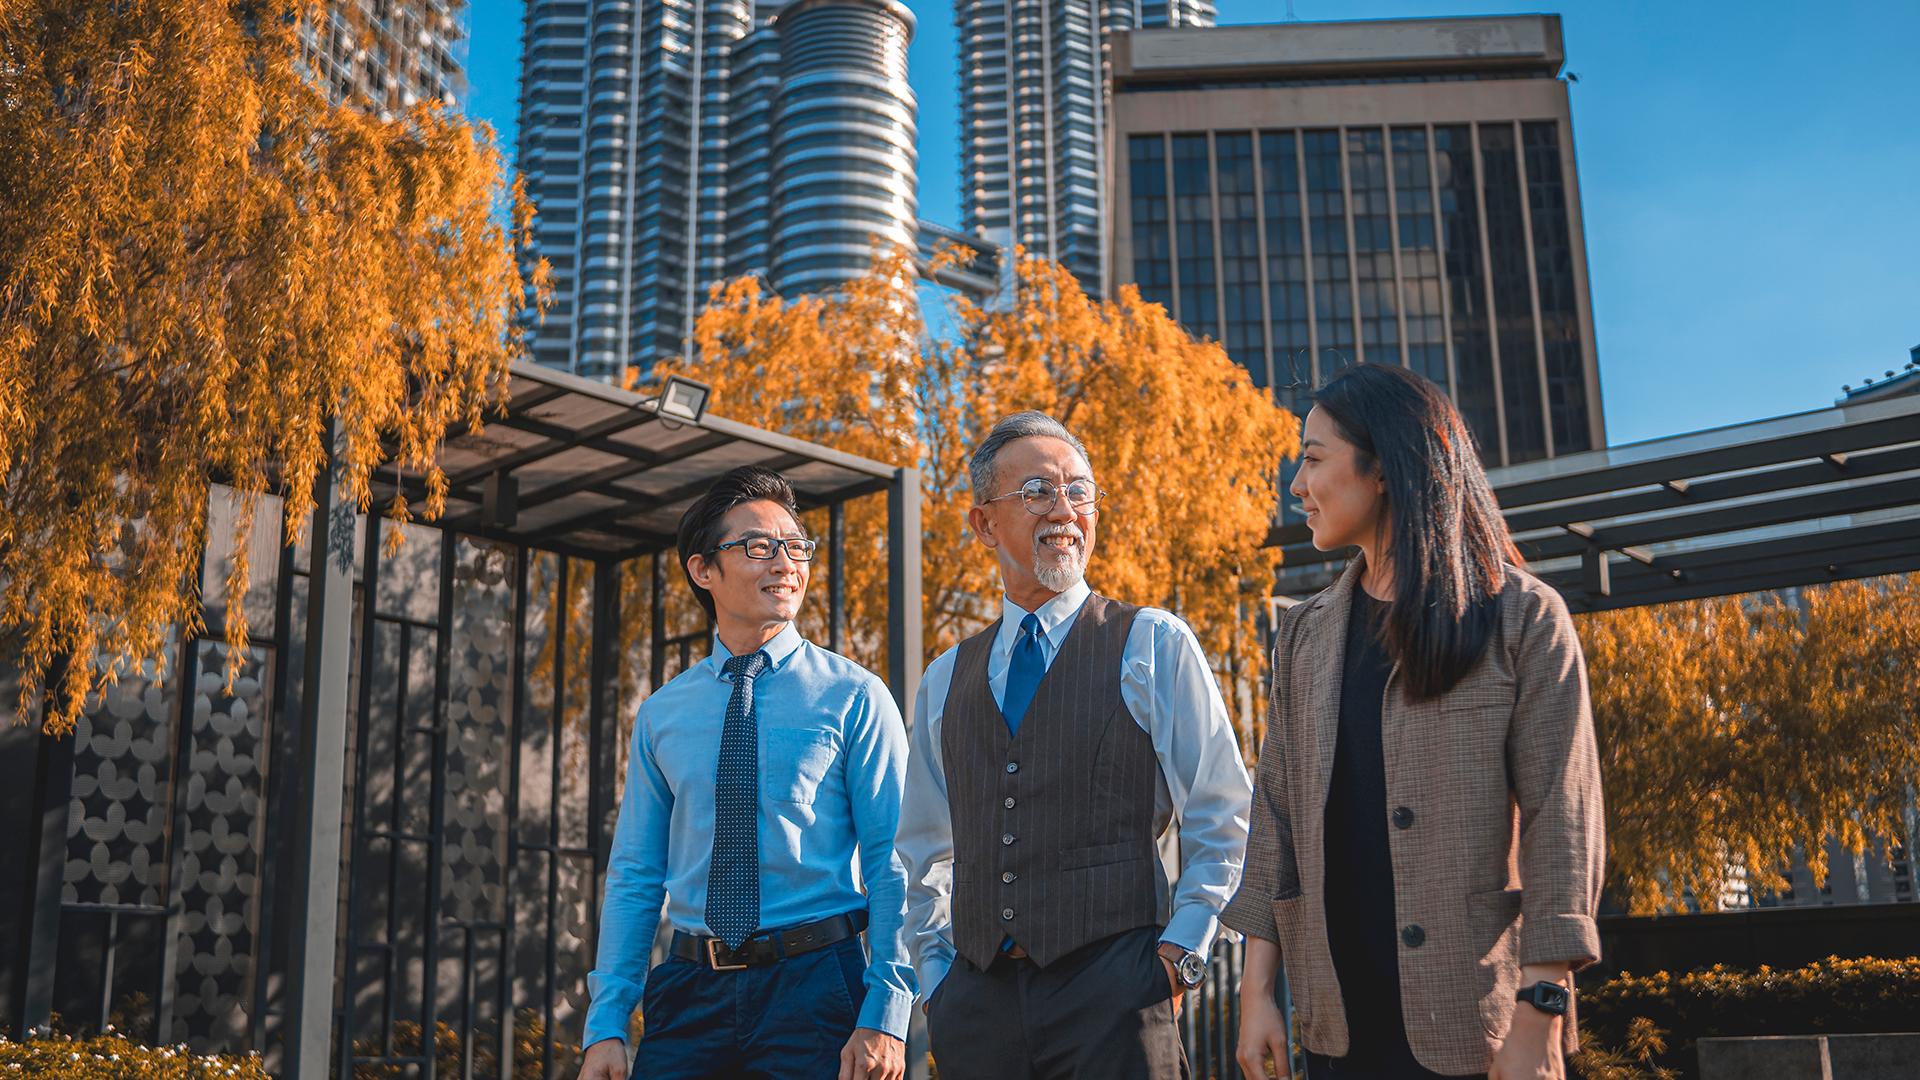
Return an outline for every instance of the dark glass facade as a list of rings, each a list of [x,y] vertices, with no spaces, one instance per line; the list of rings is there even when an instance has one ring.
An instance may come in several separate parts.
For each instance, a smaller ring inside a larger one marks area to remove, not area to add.
[[[1312,270],[1316,374],[1319,381],[1357,361],[1344,176],[1344,159],[1339,131],[1307,131],[1303,137],[1307,200],[1308,243]]]
[[[1501,461],[1501,445],[1493,370],[1491,332],[1482,256],[1475,160],[1470,127],[1458,124],[1434,129],[1436,174],[1443,225],[1442,234],[1455,359],[1455,400],[1486,461]]]
[[[1222,133],[1215,138],[1216,180],[1219,204],[1224,342],[1229,352],[1250,370],[1256,386],[1270,385],[1265,342],[1266,322],[1261,295],[1258,204],[1252,135],[1248,133]]]
[[[1563,137],[1559,123],[1549,120],[1302,129],[1185,131],[1129,135],[1125,230],[1132,243],[1130,271],[1146,299],[1162,302],[1190,332],[1217,340],[1284,404],[1304,414],[1313,389],[1353,362],[1401,363],[1430,379],[1452,395],[1489,464],[1513,463],[1590,449],[1596,440],[1590,343],[1585,342]]]
[[[1204,134],[1176,134],[1172,140],[1172,163],[1177,274],[1176,283],[1179,317],[1208,337],[1219,338],[1218,317],[1219,308],[1215,254],[1209,137]]]
[[[1393,207],[1389,190],[1383,132],[1370,129],[1350,129],[1347,134],[1349,182],[1351,187],[1354,274],[1361,347],[1358,359],[1378,363],[1401,362],[1393,229]]]
[[[1260,172],[1273,383],[1277,393],[1297,411],[1302,411],[1312,384],[1312,367],[1309,294],[1304,234],[1302,188],[1297,134],[1290,131],[1260,133]]]
[[[1165,139],[1159,135],[1144,135],[1129,138],[1129,181],[1131,204],[1133,267],[1132,278],[1146,301],[1162,304],[1173,312],[1171,249],[1168,221]]]
[[[1405,328],[1406,364],[1444,389],[1452,390],[1447,358],[1442,277],[1427,138],[1425,128],[1396,128],[1391,136],[1395,215],[1401,278],[1401,303]]]
[[[1534,260],[1547,386],[1549,427],[1555,454],[1592,449],[1565,186],[1563,180],[1557,122],[1541,121],[1521,125],[1533,241]]]

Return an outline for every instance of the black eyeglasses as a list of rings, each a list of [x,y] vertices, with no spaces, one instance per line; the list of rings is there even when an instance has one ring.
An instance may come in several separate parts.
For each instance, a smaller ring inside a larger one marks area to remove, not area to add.
[[[747,558],[762,561],[774,560],[777,552],[783,549],[791,561],[799,563],[812,561],[818,545],[815,541],[799,538],[782,539],[762,536],[754,536],[719,544],[713,550],[714,554],[732,548],[740,548]]]
[[[1051,513],[1057,504],[1060,495],[1064,493],[1070,507],[1082,513],[1092,512],[1107,493],[1100,489],[1090,480],[1078,479],[1063,485],[1056,485],[1043,478],[1034,478],[1015,491],[1005,493],[986,500],[983,505],[1016,496],[1021,498],[1026,509],[1031,515],[1042,516]]]

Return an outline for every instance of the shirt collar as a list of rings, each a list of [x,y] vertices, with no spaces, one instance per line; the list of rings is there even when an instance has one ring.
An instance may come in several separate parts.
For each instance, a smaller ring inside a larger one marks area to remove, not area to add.
[[[789,622],[759,650],[769,657],[769,665],[764,675],[778,671],[804,642],[793,623]],[[715,677],[724,678],[724,665],[733,655],[716,632],[713,638],[712,652],[707,661]]]
[[[1050,650],[1058,646],[1061,637],[1060,628],[1074,617],[1091,594],[1090,586],[1082,579],[1073,586],[1042,604],[1033,614],[1038,616],[1042,636],[1046,638],[1046,647]],[[997,635],[1009,650],[1019,631],[1020,624],[1029,613],[1011,600],[1003,596],[1003,614],[1001,630]]]

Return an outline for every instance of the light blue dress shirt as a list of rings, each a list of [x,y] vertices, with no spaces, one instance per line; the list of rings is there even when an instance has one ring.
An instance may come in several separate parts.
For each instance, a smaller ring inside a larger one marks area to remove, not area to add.
[[[1168,917],[1161,939],[1206,955],[1218,928],[1218,915],[1237,888],[1244,862],[1252,788],[1218,684],[1191,629],[1180,618],[1160,609],[1142,607],[1132,624],[1117,673],[1124,705],[1149,736],[1159,764],[1155,813],[1177,819],[1182,868],[1164,912]],[[916,699],[905,798],[896,847],[908,873],[908,929],[913,938],[920,994],[929,999],[953,963],[951,900],[952,829],[941,734],[943,711],[952,681],[957,646],[930,664]],[[1091,591],[1084,581],[1037,608],[1044,661],[1050,668]],[[1003,597],[1002,623],[988,653],[987,678],[995,702],[1002,702],[1013,650],[1026,611]]]
[[[803,640],[791,623],[764,647],[772,665],[755,680],[755,709],[759,731],[761,928],[786,928],[861,909],[868,911],[866,995],[857,1023],[904,1039],[914,994],[904,923],[906,874],[894,854],[907,746],[902,717],[882,680],[851,661]],[[705,935],[706,886],[713,844],[716,765],[731,682],[722,667],[731,654],[716,638],[713,653],[646,698],[638,712],[606,880],[583,1046],[612,1038],[625,1039],[632,1012],[642,998],[663,899],[672,928]]]

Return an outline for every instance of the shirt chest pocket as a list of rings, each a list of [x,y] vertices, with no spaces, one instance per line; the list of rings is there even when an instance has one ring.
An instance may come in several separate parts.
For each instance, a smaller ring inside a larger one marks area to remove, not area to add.
[[[837,744],[832,732],[820,729],[776,729],[762,730],[763,756],[761,783],[765,797],[771,800],[810,805],[815,801],[836,759]]]

